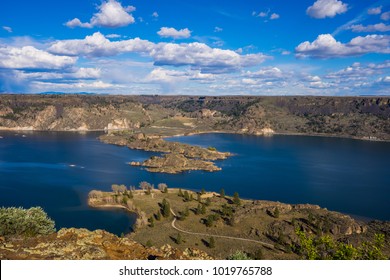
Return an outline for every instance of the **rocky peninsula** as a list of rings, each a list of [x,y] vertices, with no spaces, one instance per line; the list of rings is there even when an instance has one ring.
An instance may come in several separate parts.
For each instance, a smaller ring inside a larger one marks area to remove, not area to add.
[[[123,207],[130,211],[137,213],[138,217],[135,230],[129,237],[142,244],[154,244],[158,247],[167,244],[181,250],[189,246],[204,251],[213,257],[219,259],[224,259],[241,250],[253,258],[276,259],[291,259],[310,258],[307,254],[303,238],[308,238],[315,244],[325,238],[332,244],[334,251],[326,251],[319,243],[319,247],[315,249],[317,253],[316,258],[322,259],[337,258],[334,252],[341,249],[344,244],[351,244],[356,252],[351,258],[369,258],[364,250],[371,250],[377,237],[381,240],[379,245],[381,253],[376,257],[381,258],[390,258],[390,223],[375,221],[369,223],[356,220],[347,215],[322,208],[316,205],[304,204],[288,204],[269,201],[240,199],[238,194],[231,196],[226,196],[222,190],[220,193],[168,188],[165,184],[159,190],[150,185],[144,189],[117,189],[113,192],[91,191],[88,200],[88,204],[93,207]]]

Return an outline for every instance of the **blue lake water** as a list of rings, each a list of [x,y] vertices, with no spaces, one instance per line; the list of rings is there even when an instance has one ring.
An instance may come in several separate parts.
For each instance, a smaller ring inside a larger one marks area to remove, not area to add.
[[[235,153],[230,159],[217,161],[217,165],[222,167],[222,171],[213,173],[194,171],[176,175],[150,173],[141,168],[128,166],[127,162],[143,160],[156,153],[140,151],[101,143],[96,138],[100,133],[40,132],[24,133],[0,132],[0,174],[0,206],[42,206],[55,221],[57,228],[66,227],[84,227],[90,229],[104,229],[117,234],[130,231],[136,217],[121,210],[100,210],[89,208],[86,203],[87,193],[93,189],[110,190],[111,184],[137,185],[142,181],[147,181],[156,185],[162,181],[173,187],[179,187],[197,190],[202,189],[218,191],[223,187],[228,195],[236,191],[244,198],[281,201],[288,203],[307,203],[318,204],[329,209],[372,219],[390,220],[390,164],[390,143],[373,142],[345,139],[318,137],[288,136],[261,137],[229,134],[207,134],[172,138],[168,141],[177,141],[204,146],[213,146],[220,150]]]

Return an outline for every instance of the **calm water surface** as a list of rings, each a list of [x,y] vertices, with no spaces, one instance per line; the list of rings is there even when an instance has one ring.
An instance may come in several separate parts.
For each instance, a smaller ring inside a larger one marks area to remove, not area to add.
[[[197,190],[204,189],[218,191],[223,187],[228,195],[238,191],[242,198],[273,200],[290,203],[312,203],[333,210],[364,217],[386,220],[390,220],[390,164],[390,143],[370,142],[346,139],[294,136],[261,137],[226,134],[207,134],[167,139],[208,147],[213,146],[222,151],[231,151],[235,156],[216,163],[224,170],[213,173],[196,171],[175,175],[150,173],[138,167],[130,167],[126,162],[143,160],[155,154],[101,143],[96,138],[100,133],[81,134],[77,133],[39,132],[28,133],[0,132],[0,174],[0,206],[42,206],[56,222],[57,228],[66,227],[84,227],[92,230],[100,228],[117,234],[130,231],[136,217],[121,210],[98,210],[89,208],[86,204],[87,193],[93,189],[109,190],[112,183],[131,185],[135,185],[144,180],[157,184],[163,181],[172,187],[181,187]]]

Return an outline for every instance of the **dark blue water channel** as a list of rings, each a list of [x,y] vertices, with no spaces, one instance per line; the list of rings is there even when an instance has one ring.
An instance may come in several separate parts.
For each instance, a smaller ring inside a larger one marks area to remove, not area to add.
[[[390,220],[390,143],[372,142],[347,139],[295,136],[282,136],[264,137],[224,134],[207,134],[172,138],[167,140],[200,145],[205,147],[212,146],[222,151],[228,151],[234,154],[231,158],[216,162],[223,170],[213,173],[194,171],[176,175],[150,173],[138,167],[131,167],[126,162],[143,160],[155,154],[101,143],[96,138],[100,133],[38,132],[26,133],[0,132],[0,174],[0,206],[42,206],[56,222],[57,228],[66,227],[84,227],[90,229],[104,229],[117,234],[130,231],[136,217],[121,210],[99,210],[89,208],[86,203],[87,193],[93,189],[110,190],[111,184],[137,185],[143,180],[156,184],[164,182],[173,187],[189,188],[195,190],[204,189],[218,191],[223,187],[228,195],[236,191],[244,198],[281,201],[288,203],[308,203],[317,204],[328,209],[373,219]]]

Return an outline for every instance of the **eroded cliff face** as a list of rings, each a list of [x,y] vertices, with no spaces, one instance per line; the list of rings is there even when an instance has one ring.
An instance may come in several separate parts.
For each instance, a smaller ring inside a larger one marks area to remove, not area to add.
[[[174,248],[169,245],[165,245],[160,248],[148,248],[126,237],[121,238],[102,230],[91,231],[84,229],[69,228],[60,230],[56,233],[50,235],[30,238],[0,238],[0,260],[11,259],[15,260],[20,259],[44,259],[48,260],[53,259],[62,260],[117,260],[121,259],[138,260],[156,259],[165,260],[196,259],[205,260],[212,259],[210,256],[200,250],[190,248],[183,251]]]
[[[140,104],[129,101],[124,101],[120,104],[112,103],[104,99],[72,96],[70,97],[56,97],[28,96],[24,98],[19,96],[14,98],[10,97],[6,98],[2,96],[0,99],[0,129],[19,130],[38,130],[61,131],[78,131],[101,130],[117,130],[138,128],[150,122],[148,114]]]
[[[390,97],[312,97],[308,96],[296,97],[227,97],[171,96],[102,96],[94,95],[88,96],[72,95],[2,95],[0,97],[0,129],[25,130],[67,130],[71,131],[135,129],[151,133],[171,135],[215,131],[219,131],[260,135],[271,135],[275,133],[292,134],[327,135],[374,140],[390,140]]]

